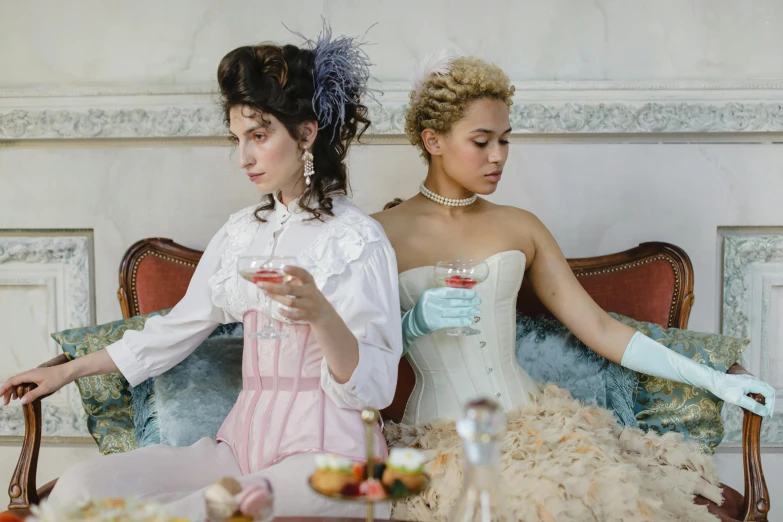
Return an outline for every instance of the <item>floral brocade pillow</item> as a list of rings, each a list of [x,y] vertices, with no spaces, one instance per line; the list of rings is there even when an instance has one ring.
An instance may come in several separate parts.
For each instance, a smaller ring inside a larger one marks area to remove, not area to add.
[[[660,433],[675,431],[682,433],[685,437],[697,441],[705,452],[712,454],[723,438],[724,430],[721,415],[723,401],[705,389],[639,373],[634,409],[639,426],[646,431],[651,430]],[[751,341],[717,334],[697,332],[672,328],[665,328],[656,324],[637,321],[613,312],[612,316],[672,350],[723,373],[738,360]]]
[[[134,434],[133,412],[131,404],[131,394],[129,384],[121,373],[83,377],[76,380],[83,407],[87,415],[87,427],[97,444],[102,454],[120,453],[135,449],[137,444]],[[127,330],[141,330],[150,316],[165,315],[171,310],[164,310],[95,326],[78,328],[52,333],[51,337],[62,347],[63,352],[73,359],[98,351],[121,339]]]

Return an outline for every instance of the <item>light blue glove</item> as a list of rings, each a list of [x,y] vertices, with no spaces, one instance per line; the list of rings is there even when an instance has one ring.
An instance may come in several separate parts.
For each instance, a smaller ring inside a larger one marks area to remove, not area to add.
[[[714,370],[671,350],[637,331],[629,342],[622,358],[621,365],[634,371],[696,386],[707,390],[727,403],[732,403],[763,417],[772,417],[775,401],[775,390],[767,383],[751,375],[731,375]],[[765,406],[747,396],[748,392],[765,396]]]
[[[444,328],[469,326],[474,323],[474,317],[479,315],[480,311],[477,307],[481,302],[474,290],[443,287],[426,289],[414,307],[402,316],[403,342],[403,356],[407,353],[411,344],[418,338]]]

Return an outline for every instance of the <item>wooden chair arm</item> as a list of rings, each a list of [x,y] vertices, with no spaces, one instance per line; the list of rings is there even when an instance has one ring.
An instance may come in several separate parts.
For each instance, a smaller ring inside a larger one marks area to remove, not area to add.
[[[25,429],[22,450],[8,489],[10,499],[9,510],[29,509],[30,506],[39,503],[39,497],[36,488],[36,480],[37,466],[40,447],[42,423],[41,414],[41,401],[47,395],[23,406],[23,411],[25,422]],[[66,354],[62,354],[57,357],[39,366],[40,367],[49,367],[67,363],[70,359]],[[31,383],[26,383],[17,386],[16,391],[17,395],[20,399],[37,386]]]
[[[743,521],[768,521],[767,517],[770,507],[770,501],[762,466],[760,441],[762,417],[744,409],[742,437],[742,447],[744,471],[744,500],[742,510]],[[728,369],[727,374],[752,374],[739,364],[736,363]],[[762,395],[754,394],[748,395],[761,404],[765,404],[765,399]]]

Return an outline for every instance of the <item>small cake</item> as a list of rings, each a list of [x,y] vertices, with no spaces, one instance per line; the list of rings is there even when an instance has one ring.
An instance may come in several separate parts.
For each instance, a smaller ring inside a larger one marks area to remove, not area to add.
[[[129,520],[141,522],[182,522],[181,519],[173,519],[160,504],[139,502],[133,499],[113,498],[108,498],[95,501],[88,499],[72,505],[60,506],[44,501],[39,505],[31,507],[31,514],[26,520],[30,522],[102,522],[110,520],[124,521]]]
[[[354,463],[353,468],[354,481],[358,484],[364,481],[368,478],[368,466],[367,461],[363,463]],[[373,466],[373,470],[369,477],[380,480],[386,465],[379,457],[376,457]]]
[[[207,514],[210,521],[220,521],[229,519],[237,512],[238,506],[235,496],[222,484],[218,482],[207,487],[204,491],[204,496]]]
[[[423,473],[423,468],[425,461],[425,457],[422,452],[408,448],[393,448],[390,452],[382,478],[382,483],[387,489],[391,490],[397,479],[411,491],[417,491],[425,484],[425,476]]]
[[[311,479],[313,487],[318,491],[328,495],[341,493],[346,486],[351,485],[355,485],[355,481],[353,471],[353,463],[349,460],[339,456],[331,454],[318,454],[315,458],[316,470]]]
[[[237,480],[232,477],[223,477],[215,483],[222,486],[231,494],[237,496],[242,490],[242,486]]]
[[[370,479],[372,480],[362,482],[359,487],[360,494],[365,496],[370,499],[380,500],[386,498],[386,492],[381,482],[375,479]]]

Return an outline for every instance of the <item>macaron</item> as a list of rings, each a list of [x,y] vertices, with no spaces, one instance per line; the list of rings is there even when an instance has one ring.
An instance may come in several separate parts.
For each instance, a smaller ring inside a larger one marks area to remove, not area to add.
[[[266,509],[270,509],[273,504],[273,498],[268,490],[263,487],[255,485],[248,486],[235,497],[238,505],[239,511],[243,514],[248,516],[255,517],[260,513]]]

